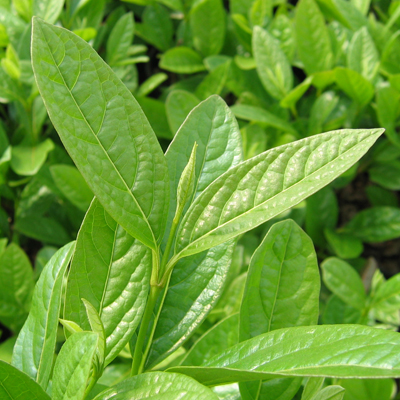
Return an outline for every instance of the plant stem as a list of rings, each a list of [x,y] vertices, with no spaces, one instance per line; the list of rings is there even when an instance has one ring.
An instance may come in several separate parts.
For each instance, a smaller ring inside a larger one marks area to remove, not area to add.
[[[142,360],[145,354],[142,353],[143,346],[151,319],[156,302],[161,289],[158,285],[151,285],[150,290],[142,320],[141,322],[137,340],[134,353],[132,367],[131,375],[134,376],[141,372],[145,360]]]
[[[89,394],[93,388],[96,383],[98,379],[95,374],[93,374],[90,379],[88,386],[86,388],[83,399],[86,399]]]
[[[173,219],[171,228],[167,243],[162,257],[159,277],[162,277],[164,273],[165,267],[167,265],[169,258],[169,256],[171,249],[175,236],[176,231],[178,226],[179,218],[179,216],[175,215],[174,219]]]

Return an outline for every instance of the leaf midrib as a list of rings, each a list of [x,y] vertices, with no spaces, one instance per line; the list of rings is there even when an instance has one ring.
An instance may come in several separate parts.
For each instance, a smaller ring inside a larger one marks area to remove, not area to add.
[[[59,68],[59,66],[56,62],[54,58],[45,34],[41,26],[37,22],[36,24],[40,29],[45,40],[46,45],[56,68],[64,84],[64,86],[67,90],[76,107],[83,118],[83,119],[95,138],[99,146],[103,151],[115,171],[123,183],[127,191],[139,210],[142,215],[143,219],[147,225],[151,234],[153,242],[153,244],[157,249],[157,243],[154,236],[154,233],[144,212],[126,182],[122,177],[120,173],[111,159],[91,126],[83,113],[81,109],[78,105],[70,89],[67,85],[65,81],[64,77]],[[44,96],[42,95],[43,101],[47,103]],[[78,49],[78,51],[79,57],[82,55]],[[65,56],[65,44],[64,46],[64,58]],[[106,110],[105,108],[104,114],[105,116]],[[64,29],[63,27],[58,29]],[[96,74],[98,74],[97,71],[96,69]],[[79,77],[78,74],[77,81]]]

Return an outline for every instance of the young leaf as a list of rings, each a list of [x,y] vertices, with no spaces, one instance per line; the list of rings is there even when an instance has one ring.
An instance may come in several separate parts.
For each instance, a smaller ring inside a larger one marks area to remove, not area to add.
[[[127,57],[128,50],[132,43],[134,34],[134,22],[133,15],[131,12],[123,15],[117,22],[113,28],[111,32],[107,41],[107,54],[106,59],[109,65],[113,65]]]
[[[203,100],[214,94],[221,94],[227,80],[231,62],[230,61],[226,61],[211,71],[203,80],[196,89],[196,95],[199,99]]]
[[[310,74],[331,69],[334,59],[331,46],[331,42],[326,24],[322,14],[314,0],[301,0],[296,7],[295,29],[297,46],[299,56],[304,65],[305,70]]]
[[[311,240],[293,220],[286,220],[273,225],[251,259],[240,314],[240,340],[242,341],[273,330],[293,326],[315,325],[318,321],[320,281],[317,261],[315,251]]]
[[[50,400],[50,398],[44,390],[40,386],[24,373],[7,363],[1,360],[0,361],[0,398],[6,400]]]
[[[281,100],[290,92],[293,86],[293,74],[291,66],[284,53],[281,49],[278,41],[265,30],[260,27],[256,26],[253,32],[253,40],[252,45],[258,73],[265,88],[274,98]]]
[[[170,49],[162,55],[159,66],[163,69],[173,72],[184,74],[191,74],[202,71],[207,70],[205,66],[200,55],[189,47],[181,46]]]
[[[35,17],[33,25],[32,58],[34,70],[38,86],[51,119],[67,149],[90,187],[101,202],[107,207],[107,211],[132,235],[153,249],[157,249],[157,241],[163,233],[168,199],[168,176],[166,163],[159,144],[141,109],[129,91],[119,80],[112,71],[86,42],[67,30],[49,25]]]
[[[83,397],[94,357],[97,347],[98,335],[91,332],[79,332],[74,334],[64,343],[56,360],[53,373],[52,396],[52,400],[81,400]]]
[[[222,2],[221,0],[201,0],[194,3],[194,4],[190,12],[190,25],[193,36],[193,43],[195,48],[206,57],[212,55],[219,53],[224,43],[226,26],[225,28],[225,21],[226,17]]]
[[[304,385],[304,389],[302,395],[301,400],[312,400],[316,394],[320,391],[323,384],[325,380],[325,378],[308,378],[306,384]]]
[[[365,242],[382,242],[400,237],[400,210],[395,207],[372,207],[358,213],[343,229],[345,233],[349,233]]]
[[[31,309],[28,318],[19,334],[13,351],[12,364],[20,370],[24,372],[33,379],[46,391],[50,377],[53,364],[52,362],[55,350],[58,322],[61,307],[62,287],[65,272],[68,266],[76,244],[73,241],[57,251],[44,268],[36,285],[33,296]]]
[[[74,322],[84,329],[89,330],[90,326],[84,305],[80,299],[85,298],[95,307],[104,325],[106,340],[105,365],[112,361],[124,347],[137,327],[143,312],[147,296],[151,267],[151,253],[149,249],[129,235],[124,229],[113,220],[95,198],[85,217],[77,239],[76,250],[69,274],[65,303],[64,318]]]
[[[221,351],[229,348],[239,342],[238,328],[239,326],[239,314],[236,313],[222,320],[206,332],[198,339],[185,356],[180,365],[201,365],[206,361],[210,359]]]
[[[346,130],[334,131],[308,138],[269,150],[230,169],[211,184],[192,204],[185,216],[177,233],[176,252],[181,257],[200,252],[230,239],[259,225],[298,203],[323,187],[345,171],[365,153],[382,133],[382,128],[373,130]]]
[[[202,385],[191,378],[180,374],[161,372],[151,372],[132,377],[124,380],[111,388],[104,391],[94,398],[94,400],[111,400],[116,399],[124,400],[133,399],[137,400],[148,399],[154,399],[173,400],[177,399],[194,400],[218,400],[218,396],[208,388]]]
[[[365,306],[366,296],[362,280],[356,271],[347,263],[337,258],[330,257],[332,258],[325,259],[321,266],[323,273],[323,279],[326,286],[344,302],[349,305],[358,310],[363,310]]]
[[[391,311],[396,312],[400,307],[400,275],[396,274],[388,280],[381,285],[379,287],[375,293],[372,298],[372,303],[371,307],[390,312]]]
[[[392,332],[360,325],[342,325],[338,326],[326,326],[298,327],[282,329],[270,332],[238,344],[221,353],[200,367],[172,367],[168,371],[181,373],[191,376],[205,385],[214,385],[259,379],[271,379],[284,376],[315,377],[347,377],[372,378],[395,377],[400,376],[400,335],[396,332]]]

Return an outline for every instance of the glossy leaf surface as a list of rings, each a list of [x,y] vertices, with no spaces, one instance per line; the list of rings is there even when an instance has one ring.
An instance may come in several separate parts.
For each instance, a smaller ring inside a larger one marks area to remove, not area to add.
[[[139,400],[143,399],[162,400],[174,400],[178,399],[187,400],[218,400],[218,397],[208,388],[202,385],[191,378],[180,374],[161,372],[151,372],[129,378],[98,395],[94,400],[127,400],[132,399]]]
[[[84,305],[80,299],[84,298],[92,304],[99,314],[104,326],[106,338],[106,351],[105,364],[109,363],[127,343],[139,323],[146,301],[150,276],[151,264],[151,251],[131,236],[111,218],[97,200],[94,200],[87,213],[77,239],[76,249],[69,275],[65,303],[64,318],[75,322],[84,329],[91,330]]]
[[[97,334],[90,332],[78,332],[73,335],[66,341],[61,349],[56,361],[53,374],[52,395],[52,400],[80,400],[83,398],[93,359],[96,351],[98,338]]]
[[[65,272],[68,266],[76,244],[73,241],[56,252],[44,268],[36,285],[33,295],[31,309],[28,318],[20,332],[16,343],[14,349],[12,361],[13,365],[35,380],[46,390],[53,366],[52,361],[55,351],[58,321],[61,307],[62,287]]]
[[[42,388],[28,376],[16,368],[5,362],[0,359],[0,398],[6,400],[50,400],[50,398]]]
[[[194,202],[186,214],[177,233],[176,252],[183,256],[193,254],[214,246],[257,226],[278,214],[295,205],[327,184],[346,170],[363,155],[381,134],[382,130],[343,130],[329,132],[272,149],[248,160],[229,170],[212,183]]]
[[[67,30],[51,26],[35,18],[33,30],[32,59],[38,86],[51,119],[68,151],[93,192],[106,207],[108,212],[134,236],[148,246],[155,248],[157,241],[163,233],[168,196],[168,176],[166,164],[161,149],[149,124],[139,106],[129,91],[119,80],[113,72],[87,43]]]
[[[400,335],[396,332],[391,332],[359,325],[342,325],[338,326],[321,326],[288,328],[270,332],[241,343],[230,348],[206,363],[201,367],[175,367],[168,369],[172,372],[184,373],[207,385],[213,385],[258,379],[271,379],[284,376],[315,376],[379,378],[386,377],[398,377],[400,373]]]

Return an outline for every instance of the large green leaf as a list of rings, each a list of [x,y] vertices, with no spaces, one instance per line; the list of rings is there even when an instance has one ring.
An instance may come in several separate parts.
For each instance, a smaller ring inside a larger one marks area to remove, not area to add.
[[[90,332],[79,332],[74,334],[66,341],[62,347],[55,363],[52,382],[52,400],[81,400],[83,397],[97,346],[98,338],[97,334]]]
[[[46,390],[53,366],[52,361],[54,356],[61,303],[63,279],[74,250],[75,244],[73,241],[56,252],[44,268],[37,283],[34,291],[30,313],[19,335],[14,348],[12,364],[19,369],[35,380]]]
[[[260,379],[271,379],[284,376],[297,376],[301,377],[312,376],[375,378],[400,377],[400,333],[358,325],[339,325],[337,326],[320,326],[287,328],[270,332],[246,341],[234,346],[207,362],[201,367],[172,367],[169,371],[182,373],[193,377],[200,382],[207,385],[215,385],[241,381]]]
[[[146,301],[151,269],[151,251],[131,236],[111,218],[97,200],[94,200],[86,215],[77,239],[76,249],[69,275],[65,302],[64,319],[74,321],[84,329],[91,330],[82,298],[90,302],[98,312],[104,325],[106,340],[105,363],[107,364],[113,360],[127,343],[140,321]]]
[[[269,150],[230,169],[210,185],[192,204],[185,216],[177,233],[176,250],[180,257],[200,252],[232,238],[255,227],[297,204],[302,200],[320,189],[345,171],[365,153],[382,133],[383,129],[371,130],[338,130],[315,136]]]
[[[225,20],[226,18],[224,8],[221,0],[201,0],[194,3],[190,13],[190,26],[193,37],[193,41],[194,47],[206,57],[220,52],[224,43],[226,26],[225,28]]]
[[[0,321],[12,330],[17,331],[21,328],[26,318],[29,311],[34,284],[32,267],[27,256],[21,248],[13,242],[0,254]]]
[[[365,306],[366,296],[362,280],[353,267],[344,261],[333,257],[325,259],[321,266],[324,282],[328,288],[344,302],[349,305],[358,310],[362,310]]]
[[[310,74],[331,69],[334,59],[331,46],[331,42],[328,29],[322,14],[314,0],[301,0],[297,5],[296,9],[295,28],[297,47],[299,56],[304,65],[305,70]]]
[[[37,83],[50,117],[68,151],[90,187],[109,213],[133,236],[154,249],[157,249],[157,240],[163,235],[168,195],[168,176],[166,164],[161,148],[145,116],[127,88],[122,84],[111,69],[106,65],[89,44],[72,33],[64,29],[51,26],[36,18],[33,24],[32,59]]]
[[[281,100],[290,92],[293,86],[293,73],[289,62],[285,54],[281,49],[278,41],[270,34],[265,30],[257,26],[253,30],[253,40],[252,45],[258,73],[265,88],[274,98]]]
[[[254,254],[251,260],[247,277],[246,285],[240,312],[240,340],[243,341],[273,330],[295,326],[315,325],[318,321],[320,280],[317,260],[312,241],[294,221],[288,220],[274,224]]]
[[[252,257],[248,272],[244,294],[240,311],[240,340],[243,341],[272,330],[294,326],[314,325],[318,322],[320,281],[317,259],[312,241],[294,221],[288,220],[274,224]],[[301,380],[282,379],[276,381],[241,383],[240,388],[243,399],[291,399],[301,385]]]
[[[220,352],[238,343],[239,339],[238,329],[239,325],[239,314],[237,313],[222,320],[202,335],[190,349],[181,363],[181,365],[201,365],[206,361]]]
[[[0,398],[3,400],[50,400],[50,398],[42,388],[28,376],[14,367],[0,360]]]
[[[129,378],[108,389],[96,396],[94,400],[127,400],[132,399],[139,400],[143,399],[160,400],[174,400],[178,399],[187,400],[218,400],[217,395],[213,393],[210,389],[202,385],[191,378],[180,374],[161,372],[151,372]]]

